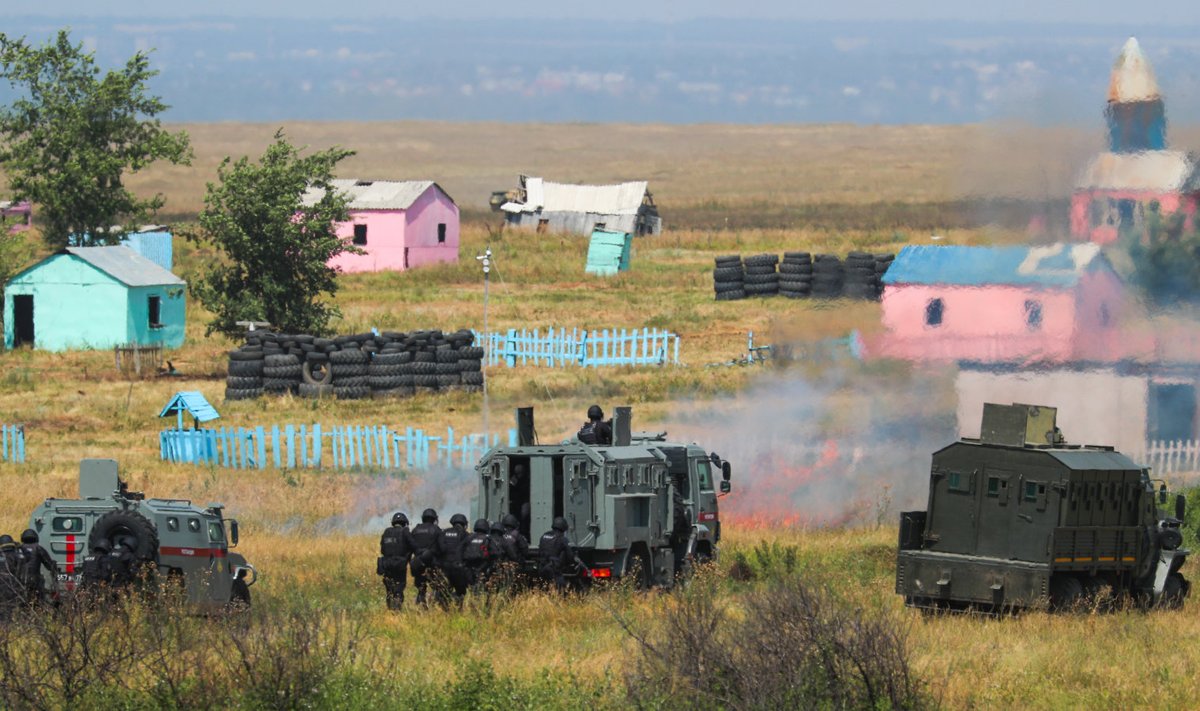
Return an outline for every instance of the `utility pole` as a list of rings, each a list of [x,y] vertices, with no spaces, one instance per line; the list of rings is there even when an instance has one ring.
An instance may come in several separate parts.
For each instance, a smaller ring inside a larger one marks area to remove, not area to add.
[[[488,325],[488,310],[490,273],[492,256],[490,245],[485,248],[484,254],[475,257],[481,263],[484,277],[483,320],[483,336],[485,352],[481,370],[482,374],[483,412],[483,427],[486,449],[492,446],[489,424],[489,407],[487,366],[490,359],[491,341]]]

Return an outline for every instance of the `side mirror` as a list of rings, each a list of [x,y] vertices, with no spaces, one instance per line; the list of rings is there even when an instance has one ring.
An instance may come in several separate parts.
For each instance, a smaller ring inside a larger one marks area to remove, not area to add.
[[[1186,498],[1183,494],[1179,494],[1176,496],[1175,507],[1175,518],[1181,521],[1183,521],[1185,517],[1186,503]]]
[[[1159,505],[1166,505],[1167,501],[1167,487],[1165,483],[1159,485],[1160,487],[1158,493],[1158,501]]]
[[[722,461],[721,466],[722,474],[724,482],[729,482],[731,475],[731,464],[727,461]]]
[[[238,544],[239,536],[239,528],[237,520],[230,520],[230,547],[234,547]]]
[[[721,481],[719,486],[721,494],[726,494],[730,493],[731,489],[731,483],[727,479]]]

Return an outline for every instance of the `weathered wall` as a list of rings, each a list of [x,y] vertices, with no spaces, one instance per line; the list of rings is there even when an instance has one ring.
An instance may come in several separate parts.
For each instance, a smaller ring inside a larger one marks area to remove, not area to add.
[[[132,287],[129,291],[129,304],[126,320],[129,342],[145,345],[160,345],[170,348],[177,348],[182,346],[185,334],[186,314],[186,286],[177,285],[165,286]],[[151,328],[149,321],[149,296],[158,296],[160,300],[160,328]]]
[[[441,262],[456,262],[458,258],[460,224],[458,208],[450,198],[432,186],[412,204],[407,212],[404,243],[408,250],[408,266],[412,267]],[[438,244],[438,224],[446,224],[445,243]]]
[[[329,265],[347,273],[383,271],[390,270],[401,271],[405,268],[404,257],[405,215],[403,210],[350,211],[351,221],[337,225],[337,235],[348,243],[352,242],[355,224],[367,225],[367,245],[358,247],[364,250],[364,254],[341,253],[330,260]]]
[[[32,295],[34,299],[34,344],[36,348],[53,351],[94,348],[107,348],[128,342],[131,336],[127,327],[127,288],[106,274],[70,254],[53,256],[10,281],[5,290],[5,347],[11,349],[14,337],[13,297],[17,295]]]
[[[351,211],[351,221],[337,225],[337,235],[348,242],[352,241],[355,224],[367,225],[367,242],[361,255],[344,253],[330,260],[329,265],[347,272],[399,271],[429,263],[458,261],[459,219],[458,208],[449,197],[431,186],[406,210],[375,210]],[[439,223],[446,223],[446,243],[437,244],[437,227]]]

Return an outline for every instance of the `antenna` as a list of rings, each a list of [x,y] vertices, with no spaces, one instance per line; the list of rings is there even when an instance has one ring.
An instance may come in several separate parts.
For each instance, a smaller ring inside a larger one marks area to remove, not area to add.
[[[490,440],[488,386],[487,365],[491,355],[490,351],[492,346],[488,322],[489,285],[490,279],[491,263],[493,255],[489,244],[483,254],[475,256],[481,264],[484,277],[483,322],[483,335],[485,351],[481,367],[483,396],[483,429],[485,436],[485,440]],[[484,442],[490,448],[490,442]]]

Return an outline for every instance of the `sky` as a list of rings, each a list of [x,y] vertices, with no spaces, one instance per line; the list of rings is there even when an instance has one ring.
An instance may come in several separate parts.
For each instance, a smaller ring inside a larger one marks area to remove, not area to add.
[[[1088,23],[1134,25],[1194,25],[1200,23],[1194,0],[1160,0],[1152,2],[1129,2],[1125,0],[1004,0],[988,2],[973,0],[860,0],[818,1],[764,0],[736,3],[729,0],[610,0],[602,3],[585,3],[569,0],[520,0],[511,3],[492,0],[446,0],[434,3],[388,0],[254,0],[157,1],[145,0],[56,0],[35,5],[11,0],[0,5],[0,17],[45,16],[57,18],[114,17],[190,18],[195,17],[273,17],[346,19],[416,17],[459,19],[508,17],[527,18],[681,21],[707,17],[730,17],[750,19],[825,20],[958,20],[972,22],[1005,21],[1044,23]]]

